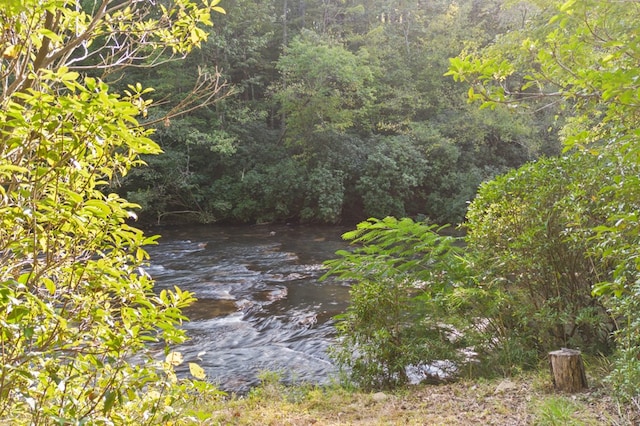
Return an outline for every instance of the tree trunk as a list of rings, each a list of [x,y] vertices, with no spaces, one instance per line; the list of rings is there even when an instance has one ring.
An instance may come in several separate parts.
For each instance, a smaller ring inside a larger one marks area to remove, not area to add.
[[[587,381],[581,355],[581,351],[563,348],[560,350],[554,351],[549,353],[550,365],[554,387],[558,390],[573,393],[588,388]]]

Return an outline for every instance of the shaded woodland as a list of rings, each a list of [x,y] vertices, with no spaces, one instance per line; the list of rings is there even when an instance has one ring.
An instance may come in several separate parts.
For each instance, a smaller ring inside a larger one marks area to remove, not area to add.
[[[489,112],[467,102],[467,88],[446,75],[451,57],[476,51],[509,31],[519,30],[546,19],[544,9],[529,4],[506,9],[501,1],[379,1],[271,0],[258,3],[241,0],[226,1],[227,16],[218,16],[207,41],[185,60],[150,69],[130,69],[118,76],[119,84],[141,82],[156,89],[151,96],[157,106],[148,120],[163,116],[194,94],[190,90],[203,75],[214,75],[226,84],[205,106],[176,117],[160,121],[153,137],[165,155],[145,158],[150,167],[135,169],[124,181],[120,193],[143,207],[141,218],[152,222],[257,223],[269,222],[351,223],[371,217],[409,216],[441,223],[460,223],[480,183],[542,155],[553,155],[559,152],[556,130],[562,120],[555,105],[521,113],[502,105]]]

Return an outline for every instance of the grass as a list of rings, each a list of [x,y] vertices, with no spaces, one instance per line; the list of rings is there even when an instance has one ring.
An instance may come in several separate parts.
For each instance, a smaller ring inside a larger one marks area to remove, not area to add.
[[[364,425],[539,425],[543,426],[558,425],[629,425],[640,424],[639,413],[614,401],[609,395],[608,388],[590,377],[591,387],[588,391],[572,395],[554,392],[549,374],[542,372],[526,373],[510,379],[482,380],[465,380],[442,385],[420,385],[384,393],[371,393],[349,390],[339,386],[317,387],[307,385],[287,386],[280,384],[276,374],[270,373],[263,376],[263,383],[245,396],[234,396],[214,401],[198,401],[178,424],[185,425]]]

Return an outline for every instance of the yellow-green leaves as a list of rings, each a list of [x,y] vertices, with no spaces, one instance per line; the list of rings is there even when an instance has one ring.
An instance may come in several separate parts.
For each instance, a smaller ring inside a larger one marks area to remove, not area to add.
[[[206,379],[206,374],[203,368],[198,365],[199,364],[193,363],[189,363],[189,368],[191,375],[195,378],[199,380],[203,380]]]
[[[217,13],[226,14],[226,11],[221,7],[216,5],[220,4],[220,0],[212,0],[211,2],[207,2],[207,0],[204,0],[203,3],[206,6],[211,8],[211,10],[217,12]]]
[[[12,60],[17,58],[20,52],[20,46],[15,44],[11,44],[6,47],[2,53],[3,58]]]
[[[568,0],[560,6],[560,11],[570,13],[571,10],[573,6],[576,2],[576,0]]]
[[[64,66],[95,67],[99,69],[119,68],[143,61],[148,66],[160,61],[165,52],[172,51],[176,54],[182,55],[201,45],[208,35],[201,27],[213,26],[211,15],[215,13],[225,14],[225,10],[215,1],[176,0],[169,5],[152,6],[144,2],[125,2],[107,0],[88,5],[73,1],[35,2],[31,1],[20,6],[9,4],[9,12],[19,10],[23,13],[4,15],[3,27],[12,28],[12,32],[5,32],[5,38],[0,38],[2,58],[9,61],[0,65],[3,75],[14,75],[17,79],[8,78],[1,92],[3,97],[33,85],[35,80],[28,74],[44,70],[55,70]],[[16,60],[19,56],[28,59],[21,61]]]
[[[71,424],[88,423],[147,424],[163,421],[180,413],[168,405],[185,398],[195,386],[191,381],[177,378],[172,368],[183,359],[176,353],[158,361],[147,344],[166,345],[184,342],[186,334],[177,326],[186,319],[180,310],[195,300],[191,294],[177,289],[154,293],[152,279],[142,270],[149,258],[143,246],[156,240],[128,224],[136,205],[111,192],[110,186],[141,162],[141,155],[161,152],[149,137],[151,132],[141,127],[136,119],[148,115],[150,90],[137,83],[122,95],[114,93],[100,77],[102,71],[139,61],[151,66],[164,50],[187,51],[201,43],[207,35],[198,25],[211,25],[210,14],[220,7],[187,0],[177,0],[165,9],[151,7],[149,2],[96,1],[29,1],[10,3],[0,16],[0,74],[0,226],[0,347],[0,424]],[[204,378],[203,373],[191,366],[194,377]],[[198,390],[211,391],[205,384],[198,384]]]
[[[551,19],[540,18],[539,24],[512,33],[498,40],[475,56],[460,56],[451,60],[449,74],[457,81],[466,81],[473,85],[474,92],[470,92],[470,98],[491,103],[509,102],[520,107],[532,106],[540,110],[560,105],[567,115],[570,110],[572,115],[565,123],[563,134],[567,148],[577,148],[605,140],[619,139],[616,135],[638,127],[640,88],[638,76],[640,46],[634,38],[640,18],[640,10],[625,3],[594,0],[577,1],[569,0],[564,2],[547,2],[550,10],[558,10]],[[517,39],[521,41],[519,50],[515,48]]]
[[[183,363],[183,355],[179,352],[171,352],[165,357],[165,362],[173,366],[177,366]]]
[[[225,10],[221,7],[217,6],[220,2],[222,0],[210,0],[212,1],[203,0],[203,4],[208,7],[210,7],[215,11],[219,13],[226,14]]]

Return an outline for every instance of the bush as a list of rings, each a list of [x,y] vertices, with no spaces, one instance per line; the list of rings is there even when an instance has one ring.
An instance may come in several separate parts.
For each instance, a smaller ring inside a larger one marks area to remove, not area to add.
[[[521,354],[529,354],[529,359],[507,356],[516,365],[536,362],[536,355],[561,347],[576,347],[591,353],[610,353],[613,347],[611,335],[615,325],[601,301],[591,293],[594,286],[608,277],[610,266],[592,256],[595,244],[593,228],[605,220],[604,202],[599,190],[607,179],[607,165],[595,157],[577,154],[561,158],[545,159],[524,166],[482,185],[477,197],[470,206],[465,226],[467,230],[468,258],[477,282],[477,292],[482,293],[483,303],[475,303],[478,317],[487,318],[487,332],[497,337],[492,345],[497,351],[496,356],[505,356],[505,350]]]
[[[111,184],[141,162],[140,156],[161,151],[137,120],[149,104],[141,85],[132,86],[121,95],[112,92],[103,81],[69,70],[64,60],[82,61],[82,56],[106,60],[95,68],[126,65],[141,50],[168,47],[184,54],[202,40],[198,24],[207,22],[216,2],[207,7],[183,0],[161,11],[148,9],[141,3],[106,2],[91,13],[85,13],[80,2],[52,2],[26,1],[14,11],[4,10],[0,15],[1,27],[14,29],[2,65],[6,83],[0,93],[0,419],[1,425],[146,424],[165,422],[178,415],[177,407],[199,391],[214,397],[216,393],[208,383],[177,379],[173,368],[182,361],[178,354],[169,352],[169,345],[182,342],[187,338],[179,326],[185,318],[180,311],[194,300],[192,294],[178,290],[154,292],[152,279],[143,270],[148,257],[143,247],[156,241],[130,225],[136,206],[111,191]],[[203,369],[192,363],[193,375],[204,379]],[[155,26],[158,21],[167,21],[162,29]],[[143,26],[145,35],[131,30]],[[103,48],[114,54],[98,55]]]
[[[359,224],[356,230],[345,234],[344,238],[359,246],[353,251],[337,251],[340,258],[326,262],[331,269],[326,275],[335,275],[353,282],[351,290],[351,303],[345,314],[339,316],[337,327],[340,342],[332,349],[332,356],[343,371],[347,372],[356,384],[367,389],[392,387],[408,382],[406,368],[411,365],[429,365],[438,360],[459,360],[461,355],[458,349],[464,346],[464,339],[455,339],[457,323],[449,322],[447,298],[459,284],[459,279],[464,276],[464,266],[458,257],[460,250],[456,245],[456,238],[438,235],[442,229],[407,219],[397,219],[388,217],[383,220],[371,219]]]
[[[594,228],[596,235],[594,242],[594,255],[611,266],[611,273],[594,288],[594,293],[598,295],[610,312],[618,328],[614,334],[616,345],[616,358],[613,371],[609,379],[620,398],[626,403],[632,402],[637,414],[640,415],[640,389],[638,385],[640,378],[640,291],[640,215],[640,165],[637,160],[637,138],[622,139],[608,150],[602,152],[601,156],[608,158],[611,170],[605,171],[611,177],[603,183],[599,196],[606,202],[607,219]]]

